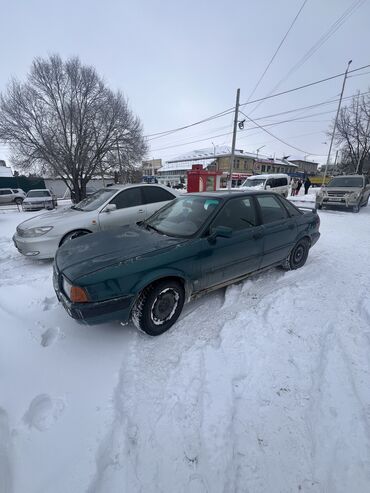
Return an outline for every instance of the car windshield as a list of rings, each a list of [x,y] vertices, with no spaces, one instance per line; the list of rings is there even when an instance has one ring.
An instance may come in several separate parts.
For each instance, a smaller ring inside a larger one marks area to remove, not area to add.
[[[175,200],[143,223],[144,226],[151,228],[164,235],[179,237],[191,237],[199,230],[221,201],[217,199],[206,197],[187,196]]]
[[[245,180],[241,186],[244,187],[255,187],[263,185],[265,183],[265,179],[251,179],[249,178]]]
[[[327,187],[341,187],[345,188],[356,187],[362,187],[363,185],[363,178],[359,176],[355,177],[340,177],[334,178],[328,183]]]
[[[38,191],[30,191],[27,193],[27,197],[50,197],[50,193],[49,192],[45,190],[45,191],[40,190]]]
[[[95,210],[102,205],[108,200],[116,193],[117,193],[117,189],[108,188],[110,189],[101,189],[97,191],[80,202],[72,207],[72,209],[84,211],[90,211]]]

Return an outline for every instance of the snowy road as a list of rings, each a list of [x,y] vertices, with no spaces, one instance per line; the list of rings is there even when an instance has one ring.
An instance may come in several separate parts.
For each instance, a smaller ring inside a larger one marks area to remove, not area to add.
[[[211,493],[256,492],[341,492],[364,493],[370,491],[370,280],[369,261],[370,239],[370,206],[358,214],[336,211],[320,211],[322,236],[311,252],[306,267],[294,272],[271,271],[188,304],[180,320],[171,331],[158,338],[151,338],[119,323],[87,328],[74,322],[57,303],[52,288],[50,262],[37,262],[21,257],[12,246],[11,235],[26,213],[0,213],[0,493],[96,493],[207,492]]]

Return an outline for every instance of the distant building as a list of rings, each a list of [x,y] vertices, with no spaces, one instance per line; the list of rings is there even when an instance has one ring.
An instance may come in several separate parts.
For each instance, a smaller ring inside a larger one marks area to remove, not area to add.
[[[11,168],[7,166],[5,160],[0,160],[0,177],[12,177],[13,175]]]
[[[299,172],[303,172],[309,175],[316,175],[317,173],[317,169],[319,165],[319,163],[317,163],[300,159],[289,159],[289,162],[294,164],[298,166],[298,170]]]
[[[162,159],[152,159],[150,160],[142,161],[142,170],[143,176],[147,177],[149,176],[153,176],[157,175],[158,171],[162,166]]]
[[[166,162],[158,171],[158,182],[164,184],[176,185],[186,181],[187,171],[191,169],[194,164],[202,165],[204,169],[220,171],[224,174],[221,186],[225,186],[230,169],[231,157],[231,150],[229,146],[216,146],[209,148],[194,151],[177,157]],[[297,166],[285,160],[262,158],[255,154],[239,150],[235,150],[234,163],[232,174],[233,187],[239,185],[249,176],[254,174],[269,173],[287,173],[296,171]]]

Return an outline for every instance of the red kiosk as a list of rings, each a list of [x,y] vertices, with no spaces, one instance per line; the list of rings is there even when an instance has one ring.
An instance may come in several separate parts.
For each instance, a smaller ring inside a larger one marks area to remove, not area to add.
[[[196,192],[211,191],[215,191],[220,188],[220,180],[223,172],[215,171],[208,171],[204,169],[202,165],[193,165],[191,170],[187,172],[187,190],[189,193]]]

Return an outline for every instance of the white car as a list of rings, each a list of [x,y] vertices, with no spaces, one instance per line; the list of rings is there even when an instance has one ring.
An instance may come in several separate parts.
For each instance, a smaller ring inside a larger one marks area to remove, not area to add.
[[[116,185],[99,190],[74,206],[65,208],[57,212],[44,213],[25,221],[18,225],[13,238],[14,243],[19,252],[26,256],[30,256],[39,259],[53,258],[58,247],[64,242],[89,233],[104,230],[135,223],[146,219],[163,206],[178,196],[178,192],[159,185],[151,185],[139,184],[137,185]]]
[[[239,188],[244,190],[255,189],[268,190],[279,193],[285,197],[287,197],[289,193],[289,176],[286,174],[271,174],[255,175],[248,177],[245,181]]]
[[[57,199],[55,195],[48,189],[34,189],[27,192],[26,196],[23,201],[22,206],[23,210],[27,211],[30,210],[39,210],[44,208],[47,209],[54,209],[57,205]]]

